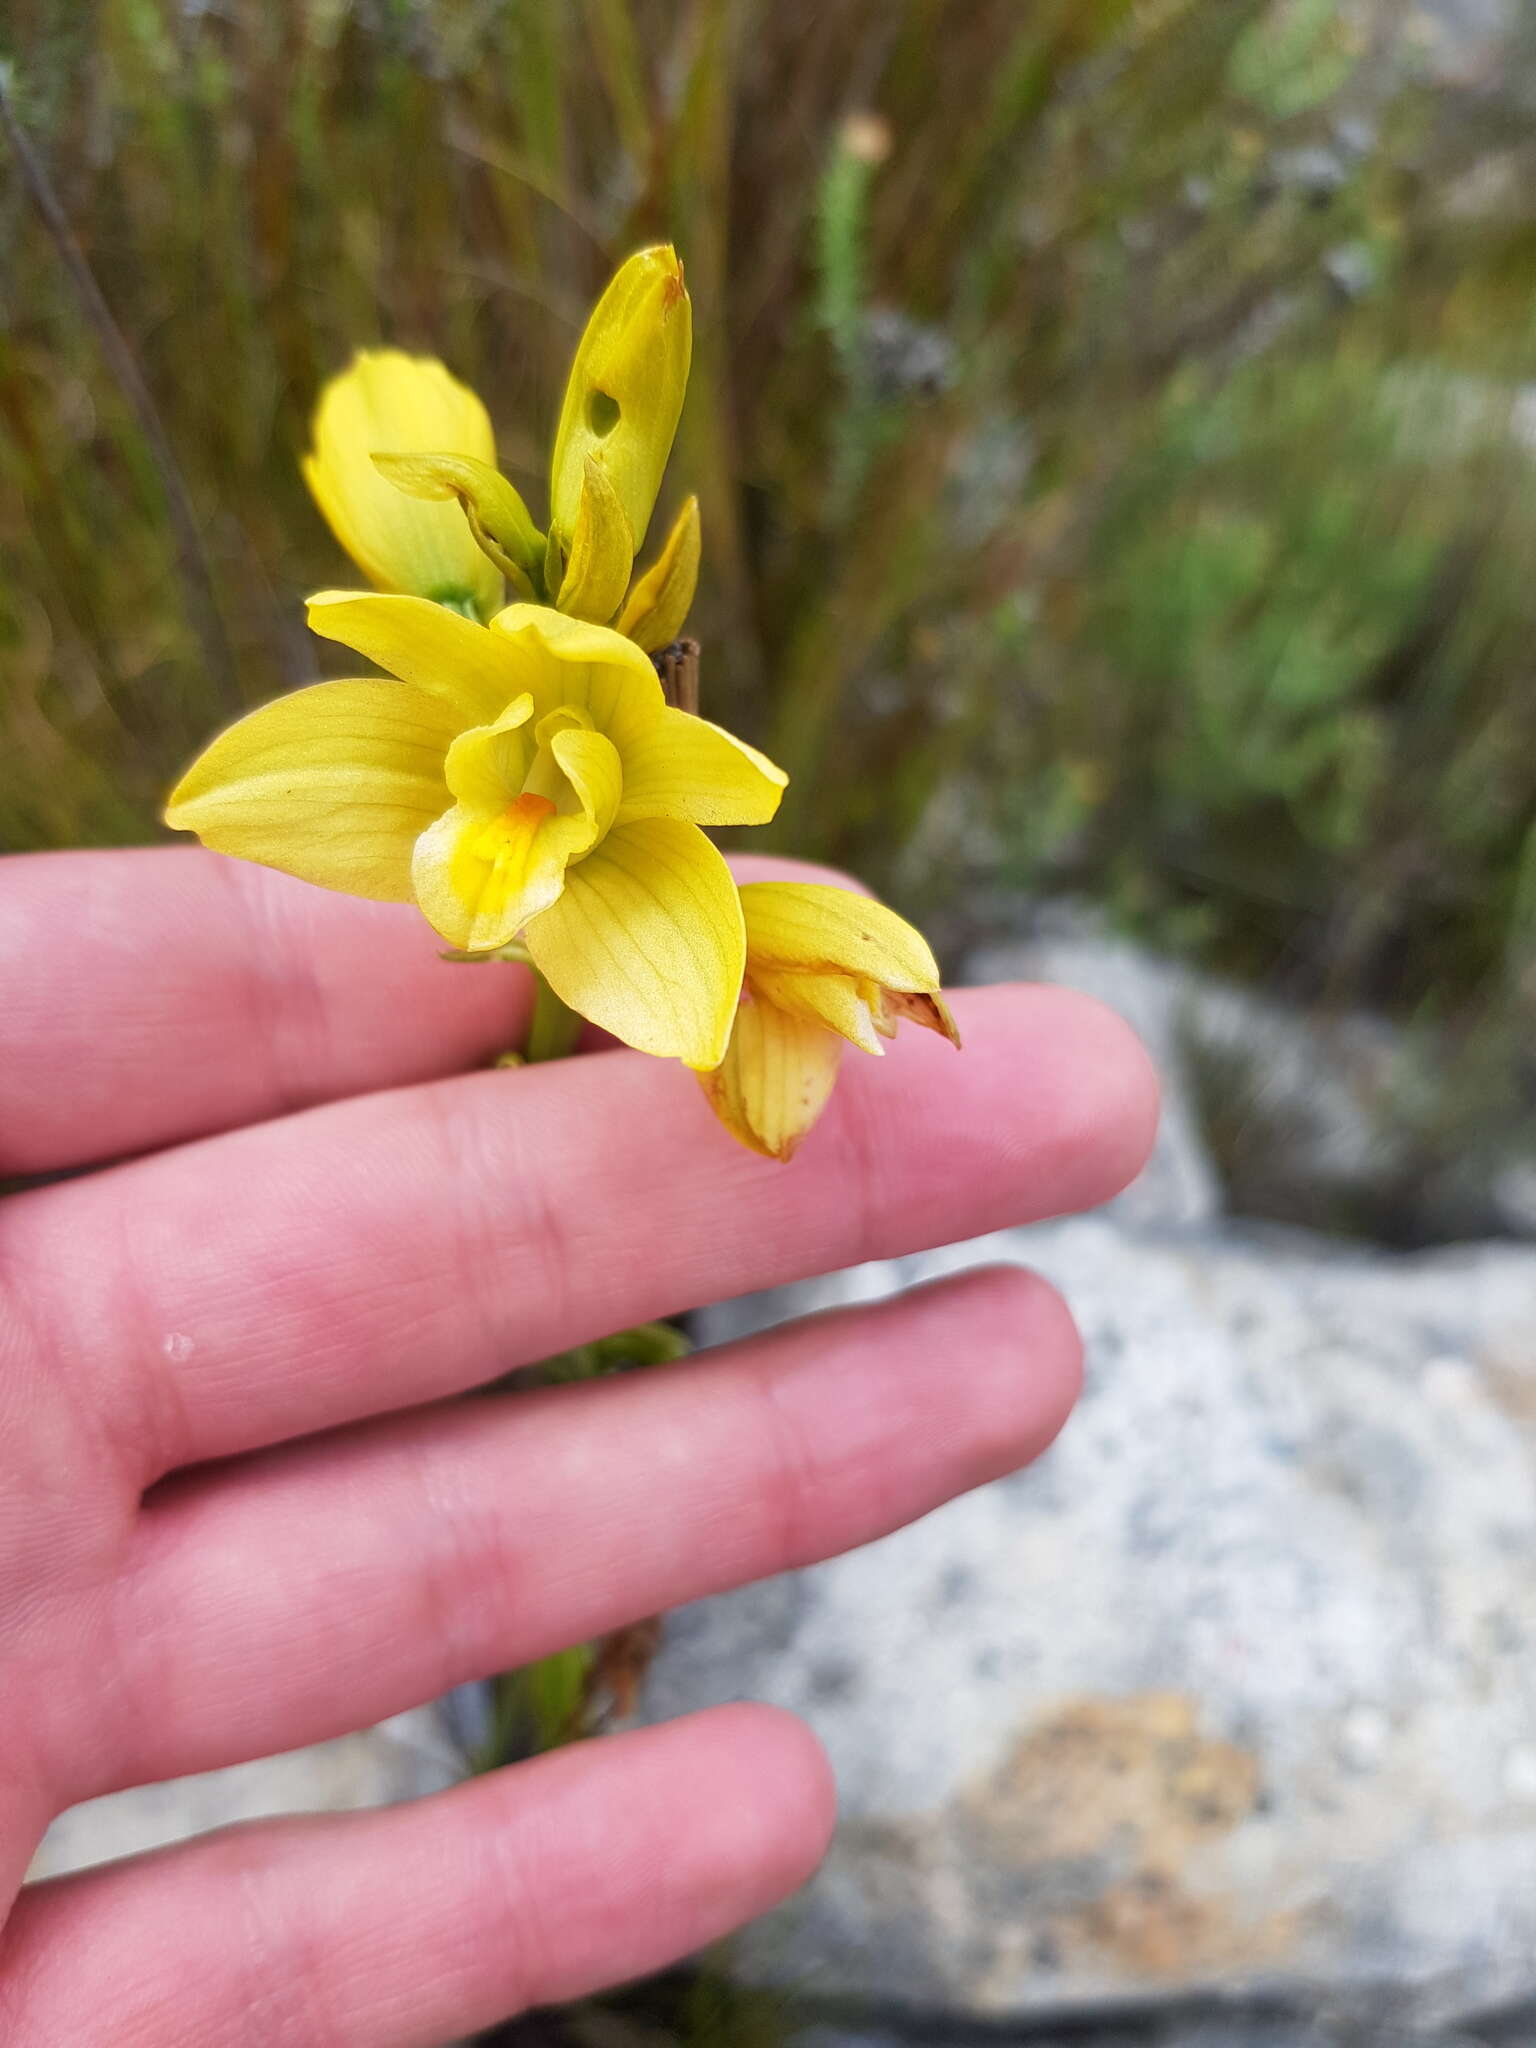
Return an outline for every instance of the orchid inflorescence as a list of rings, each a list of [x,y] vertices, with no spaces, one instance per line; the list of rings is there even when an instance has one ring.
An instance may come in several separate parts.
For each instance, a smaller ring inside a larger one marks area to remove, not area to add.
[[[926,941],[894,912],[853,891],[808,882],[737,883],[702,827],[766,823],[776,812],[787,777],[758,751],[666,697],[655,660],[683,631],[701,559],[698,500],[685,501],[654,564],[634,575],[681,411],[691,354],[691,305],[673,248],[639,251],[621,266],[594,309],[573,362],[552,452],[547,532],[496,467],[493,430],[482,402],[439,362],[387,349],[363,352],[321,393],[303,473],[322,513],[374,591],[324,591],[308,601],[310,627],[372,661],[384,675],[312,684],[251,712],[213,740],[172,792],[165,817],[214,848],[362,898],[415,902],[458,957],[526,960],[559,1002],[629,1045],[696,1068],[716,1113],[747,1146],[786,1159],[827,1102],[845,1041],[877,1054],[903,1017],[956,1038]]]

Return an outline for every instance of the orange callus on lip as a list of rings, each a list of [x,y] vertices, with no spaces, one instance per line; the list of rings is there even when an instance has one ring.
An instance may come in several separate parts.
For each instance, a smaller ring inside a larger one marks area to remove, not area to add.
[[[525,863],[541,824],[556,814],[556,806],[550,798],[524,791],[487,826],[475,845],[475,852],[480,858],[494,863],[499,870]]]

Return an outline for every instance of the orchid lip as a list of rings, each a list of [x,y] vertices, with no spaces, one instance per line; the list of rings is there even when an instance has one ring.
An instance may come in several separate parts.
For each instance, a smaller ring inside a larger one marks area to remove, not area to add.
[[[477,855],[502,867],[527,850],[541,825],[556,814],[556,806],[550,799],[529,791],[523,791],[485,829],[474,847]]]

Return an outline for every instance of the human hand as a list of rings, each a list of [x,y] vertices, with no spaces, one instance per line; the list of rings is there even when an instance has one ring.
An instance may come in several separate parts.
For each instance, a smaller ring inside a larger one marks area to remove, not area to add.
[[[84,1797],[325,1739],[653,1612],[859,1545],[1035,1457],[1060,1427],[1078,1386],[1078,1340],[1046,1285],[1014,1268],[980,1272],[614,1382],[467,1404],[448,1397],[583,1339],[709,1300],[1103,1201],[1140,1168],[1155,1122],[1155,1084],[1127,1028],[1098,1006],[1054,988],[989,988],[956,999],[966,1052],[907,1033],[883,1061],[850,1060],[831,1110],[789,1169],[724,1143],[692,1075],[622,1049],[516,1073],[470,1071],[517,1037],[526,990],[515,969],[445,967],[413,909],[362,903],[196,851],[20,855],[0,863],[0,1177],[103,1168],[0,1200],[0,1914],[0,2038],[18,2048],[409,2048],[656,1968],[762,1911],[808,1876],[828,1840],[833,1793],[814,1737],[781,1712],[743,1705],[569,1749],[395,1810],[259,1823],[17,1893],[49,1818]]]

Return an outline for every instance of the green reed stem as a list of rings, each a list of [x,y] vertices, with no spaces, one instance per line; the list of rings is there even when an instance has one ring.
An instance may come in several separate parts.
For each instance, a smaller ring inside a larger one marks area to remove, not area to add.
[[[576,1050],[583,1020],[558,997],[541,974],[534,968],[535,1004],[523,1057],[528,1065],[567,1057]]]

